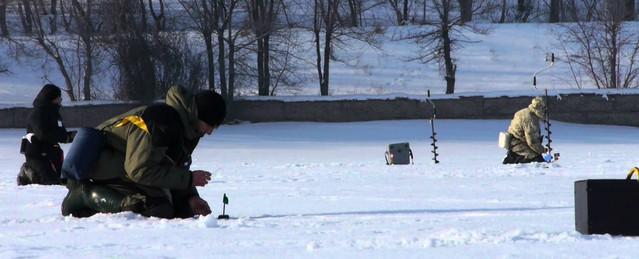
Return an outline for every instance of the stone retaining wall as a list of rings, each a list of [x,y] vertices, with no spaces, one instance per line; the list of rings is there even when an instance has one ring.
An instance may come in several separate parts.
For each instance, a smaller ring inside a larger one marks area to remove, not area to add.
[[[315,101],[241,100],[235,102],[230,116],[234,119],[256,122],[296,121],[337,122],[403,119],[423,119],[432,116],[432,107],[428,102],[404,98],[390,100],[361,100]],[[550,96],[551,119],[579,123],[639,126],[639,95],[608,95],[604,96],[596,94],[570,94],[572,95]],[[437,99],[433,101],[437,108],[437,118],[444,119],[510,119],[516,111],[530,104],[531,97],[501,97],[495,98],[473,97],[460,97],[448,99]],[[67,127],[95,126],[104,120],[137,106],[136,104],[110,104],[82,106],[64,107],[61,112]],[[0,128],[25,128],[30,108],[11,108],[9,109],[0,109]]]

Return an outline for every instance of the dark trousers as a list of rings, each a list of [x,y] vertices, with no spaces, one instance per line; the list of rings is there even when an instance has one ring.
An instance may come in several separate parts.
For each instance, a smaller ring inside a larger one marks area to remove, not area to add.
[[[505,164],[519,164],[523,163],[540,162],[545,162],[544,158],[540,155],[531,159],[527,158],[526,157],[513,152],[509,150],[507,153],[507,155],[504,159],[502,163]]]
[[[184,191],[170,191],[171,201],[169,200],[168,195],[157,195],[165,192],[160,189],[155,188],[151,190],[147,187],[143,187],[131,182],[119,180],[100,181],[96,182],[67,180],[67,187],[69,191],[62,204],[62,213],[64,216],[71,215],[75,217],[88,217],[98,213],[116,213],[125,211],[129,211],[140,214],[147,217],[172,218],[186,218],[194,216],[188,202],[191,197],[190,192]]]

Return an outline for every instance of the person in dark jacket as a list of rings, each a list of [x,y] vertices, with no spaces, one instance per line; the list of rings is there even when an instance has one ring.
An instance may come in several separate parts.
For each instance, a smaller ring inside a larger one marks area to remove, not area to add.
[[[198,143],[199,139],[221,125],[226,115],[226,105],[224,99],[218,94],[212,91],[204,91],[194,94],[180,86],[169,89],[166,98],[166,103],[139,107],[104,122],[97,127],[105,135],[105,146],[89,175],[89,180],[85,181],[67,180],[67,187],[69,191],[62,204],[62,214],[78,217],[87,217],[99,213],[115,213],[125,211],[130,211],[146,216],[165,218],[187,218],[196,215],[207,215],[212,212],[206,201],[199,196],[195,186],[205,186],[211,180],[211,173],[203,170],[190,170],[191,155]]]
[[[23,137],[21,145],[21,153],[25,155],[26,161],[22,166],[17,178],[18,185],[37,184],[43,184],[48,185],[57,184],[61,184],[61,169],[63,158],[63,152],[58,143],[70,143],[73,139],[75,135],[75,131],[67,131],[64,126],[60,111],[62,98],[60,89],[56,86],[52,84],[47,84],[41,90],[33,102],[33,110],[28,119],[27,134]]]

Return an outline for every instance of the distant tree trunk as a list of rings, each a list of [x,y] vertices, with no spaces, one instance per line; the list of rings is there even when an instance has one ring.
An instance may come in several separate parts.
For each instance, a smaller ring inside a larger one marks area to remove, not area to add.
[[[214,54],[212,40],[212,34],[209,32],[205,32],[203,35],[204,37],[206,49],[207,57],[207,62],[208,66],[207,70],[208,88],[208,89],[213,90],[215,90],[215,73]]]
[[[321,95],[324,96],[329,96],[330,63],[329,61],[331,57],[331,43],[332,33],[331,31],[327,29],[327,31],[325,35],[324,56],[324,69],[323,67],[324,72],[323,77],[321,81],[322,82],[321,87]],[[329,11],[330,9],[330,3],[329,5]]]
[[[263,96],[268,95],[268,88],[264,80],[264,72],[265,74],[264,67],[264,53],[265,51],[264,46],[264,42],[263,38],[259,38],[256,43],[257,43],[257,52],[258,84],[258,95]]]
[[[625,2],[625,15],[624,20],[628,21],[632,21],[635,20],[636,16],[635,4],[635,0],[624,0]]]
[[[50,7],[51,5],[50,12],[52,14],[56,14],[57,12],[57,6],[58,0],[51,0],[51,4]]]
[[[468,22],[472,21],[472,16],[473,0],[458,0],[460,8],[461,18],[462,23]]]
[[[268,96],[271,92],[270,90],[271,86],[270,79],[271,75],[270,62],[271,64],[270,55],[271,49],[270,42],[271,34],[273,34],[274,27],[277,14],[275,10],[275,6],[278,5],[278,9],[281,2],[281,0],[250,0],[248,7],[250,15],[250,21],[253,33],[256,39],[256,46],[258,85],[258,94],[261,96]]]
[[[85,65],[83,77],[83,94],[84,100],[91,100],[92,98],[91,90],[93,71],[93,47],[90,39],[84,43],[85,47],[84,51],[89,55],[85,58]]]
[[[588,5],[585,9],[586,9],[585,21],[592,21],[595,15],[598,8],[597,1],[593,1],[592,5]]]
[[[409,0],[404,0],[403,2],[399,2],[402,0],[388,0],[388,1],[392,8],[395,14],[398,25],[406,25],[408,22],[408,6]],[[334,1],[333,0],[329,0],[329,4],[330,6],[330,1]]]
[[[529,1],[530,0],[517,0],[517,8],[516,6],[517,14],[517,20],[520,22],[527,22],[529,17],[531,13],[532,7]]]
[[[430,0],[423,0],[423,8],[422,12],[423,10],[422,17],[422,23],[425,24],[426,22],[427,6],[428,4],[426,3]]]
[[[95,31],[93,23],[92,9],[93,7],[93,0],[85,0],[85,6],[83,7],[79,0],[72,0],[73,8],[76,18],[77,16],[78,29],[77,33],[84,47],[84,55],[83,74],[82,78],[83,82],[83,100],[91,100],[92,96],[91,92],[92,80],[94,69],[93,63],[94,53],[94,46],[93,44]]]
[[[500,16],[499,23],[505,23],[506,18],[507,6],[507,0],[502,0]]]
[[[228,26],[228,30],[229,48],[228,50],[229,54],[228,58],[229,62],[229,70],[228,77],[229,75],[228,87],[228,91],[226,96],[223,95],[229,106],[232,103],[234,95],[235,89],[235,79],[236,75],[235,66],[236,61],[235,58],[236,47],[235,39],[232,33],[233,29],[232,26]],[[232,24],[231,21],[233,15],[232,10],[230,10],[229,17],[229,24]]]
[[[9,30],[7,25],[6,14],[8,4],[7,0],[0,0],[0,36],[4,37],[8,37],[9,35]]]
[[[69,12],[65,6],[65,2],[60,2],[59,9],[60,9],[60,13],[61,21],[64,27],[64,30],[67,32],[71,32],[72,17],[73,16],[69,14]],[[71,8],[68,9],[72,9],[72,6]]]
[[[350,25],[354,27],[358,27],[359,25],[358,20],[359,22],[359,16],[361,8],[361,6],[359,4],[358,0],[348,0],[349,9]]]
[[[41,15],[48,15],[47,9],[45,7],[44,9],[45,5],[43,0],[36,0],[39,2],[37,3],[39,7],[43,7],[38,10],[36,11],[39,11]]]
[[[455,79],[456,67],[452,60],[452,54],[451,41],[449,33],[450,33],[450,29],[447,23],[442,23],[441,38],[442,36],[444,55],[444,62],[446,73],[445,77],[446,83],[446,94],[453,94],[455,89]],[[445,15],[447,16],[447,11]],[[447,20],[448,18],[444,18]]]
[[[316,67],[318,74],[318,78],[320,82],[320,94],[323,88],[323,84],[322,79],[323,79],[322,64],[321,48],[320,39],[321,28],[322,20],[321,22],[322,17],[320,5],[319,0],[314,0],[314,16],[313,31],[315,47],[316,61]]]
[[[270,91],[271,82],[270,63],[270,38],[269,34],[264,36],[263,47],[264,50],[263,55],[263,68],[264,84],[267,91],[266,95],[268,95]]]
[[[269,72],[264,70],[265,66],[265,41],[264,35],[266,31],[267,24],[265,24],[266,20],[266,17],[268,14],[265,9],[264,0],[251,0],[249,6],[251,11],[253,32],[254,32],[256,38],[257,56],[258,89],[258,95],[263,96],[267,96],[269,93],[269,88],[264,79],[265,74]]]
[[[225,30],[224,23],[225,16],[224,9],[224,0],[215,0],[214,8],[215,16],[216,29],[218,38],[218,68],[220,80],[220,92],[222,96],[228,96],[227,80],[226,75],[226,61],[225,56],[226,52],[224,44],[225,44],[224,37]]]
[[[409,17],[409,12],[408,14],[409,8],[409,0],[404,0],[403,7],[403,14],[404,24],[408,23]]]
[[[549,22],[552,23],[556,23],[560,22],[560,15],[561,11],[560,9],[561,5],[560,4],[560,0],[550,0],[550,9]]]
[[[160,32],[165,30],[166,26],[165,11],[165,7],[164,0],[158,0],[159,8],[160,6],[159,12],[156,12],[153,6],[153,2],[152,0],[148,0],[149,10],[153,18],[156,30],[156,31]]]
[[[216,3],[209,0],[177,0],[182,6],[184,10],[196,27],[198,33],[200,33],[204,42],[206,54],[207,65],[206,70],[207,88],[215,92],[215,59],[213,41],[213,32],[216,31],[217,22],[215,9]]]
[[[610,50],[609,61],[608,61],[610,68],[610,88],[618,88],[619,86],[618,81],[619,83],[619,72],[617,69],[618,63],[617,59],[619,54],[618,43],[619,36],[621,28],[620,23],[616,23],[611,26],[609,30],[610,34],[610,41],[611,39]]]
[[[55,34],[57,31],[57,23],[58,25],[57,16],[57,0],[51,0],[51,4],[49,13],[51,14],[50,21],[50,29],[52,34]],[[44,7],[43,5],[43,9],[45,9]]]
[[[22,23],[25,34],[31,34],[33,31],[33,14],[31,6],[29,0],[21,0],[18,4],[18,9],[20,14],[20,18]]]
[[[320,1],[316,0],[316,15],[320,15],[316,19],[315,34],[317,62],[320,84],[320,94],[323,96],[329,96],[330,68],[330,62],[332,55],[332,42],[334,38],[334,33],[337,25],[338,13],[338,0],[326,0],[326,7]],[[320,40],[321,24],[323,20],[324,26],[324,50],[323,57],[320,54]],[[322,65],[322,58],[324,63]]]
[[[226,72],[226,65],[225,52],[226,54],[223,32],[222,34],[218,34],[218,72],[220,80],[221,95],[225,97],[228,93],[227,83]]]
[[[579,8],[578,8],[576,3],[575,0],[569,0],[569,1],[566,8],[569,16],[569,19],[574,22],[579,21],[580,21]]]

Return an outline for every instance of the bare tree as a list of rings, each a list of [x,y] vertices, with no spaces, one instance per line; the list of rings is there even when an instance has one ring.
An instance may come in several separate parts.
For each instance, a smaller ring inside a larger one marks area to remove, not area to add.
[[[216,17],[213,8],[215,4],[208,0],[179,0],[179,1],[192,21],[196,30],[200,33],[205,44],[207,63],[207,80],[209,89],[214,90],[215,88],[215,62],[213,40],[213,34],[215,31],[215,21]]]
[[[20,19],[22,23],[24,32],[28,34],[32,33],[33,29],[34,13],[33,15],[32,5],[32,1],[26,0],[19,0],[18,5],[18,10],[20,15]]]
[[[563,6],[562,9],[566,14],[563,20],[568,21],[590,21],[594,19],[594,13],[600,6],[603,1],[597,0],[564,0],[560,2]]]
[[[45,17],[41,16],[41,11],[44,6],[40,6],[37,1],[32,2],[19,2],[28,6],[30,12],[20,12],[21,18],[24,24],[31,24],[31,28],[30,39],[45,52],[48,56],[54,60],[65,82],[65,86],[63,89],[72,101],[78,100],[74,91],[71,75],[71,71],[69,71],[69,65],[65,58],[66,54],[63,46],[70,38],[58,35],[50,35],[48,28],[44,24]]]
[[[320,93],[323,97],[328,95],[330,73],[330,61],[332,53],[332,41],[337,30],[338,24],[338,9],[340,0],[314,0],[314,19],[313,28],[316,56],[316,67],[318,72],[318,76],[320,80]],[[324,34],[324,54],[322,58],[321,47],[322,31]]]
[[[374,41],[372,38],[372,33],[363,28],[356,28],[349,25],[348,21],[341,19],[340,6],[343,2],[340,0],[315,0],[313,7],[313,26],[311,30],[313,34],[313,40],[315,49],[316,59],[315,63],[319,81],[321,95],[329,95],[330,75],[330,65],[331,61],[340,61],[338,57],[335,55],[335,51],[345,46],[350,45],[347,41],[352,40],[359,41],[374,45]]]
[[[273,75],[272,85],[270,95],[275,96],[281,84],[289,87],[293,87],[305,79],[296,72],[295,60],[302,60],[302,58],[296,56],[293,52],[296,49],[300,47],[296,34],[293,30],[287,30],[284,34],[278,37],[274,37],[274,46],[282,46],[285,48],[274,48],[272,58],[273,65],[271,68]]]
[[[453,94],[455,89],[455,80],[457,65],[455,64],[454,51],[460,47],[461,43],[468,43],[470,42],[465,34],[470,31],[476,33],[485,33],[485,31],[468,23],[464,23],[459,11],[459,7],[454,0],[432,0],[436,16],[433,20],[427,22],[424,30],[410,33],[399,38],[404,39],[413,40],[419,45],[421,50],[415,60],[419,60],[425,63],[438,62],[444,73],[444,77],[446,81],[446,94]],[[486,1],[476,1],[472,11],[472,15],[479,15],[486,11],[485,7]]]
[[[501,23],[505,23],[507,15],[508,6],[507,4],[507,0],[501,0],[500,11],[500,17],[498,22]]]
[[[146,8],[143,1],[132,1],[111,0],[102,3],[101,19],[110,31],[109,37],[104,37],[104,44],[111,50],[115,64],[114,64],[118,71],[117,75],[119,84],[117,85],[116,98],[127,100],[153,100],[156,95],[155,91],[157,82],[152,55],[153,55],[151,43],[147,37],[149,30],[147,24]]]
[[[639,72],[637,65],[639,58],[639,33],[628,27],[624,19],[627,18],[624,3],[609,1],[604,3],[604,8],[594,11],[594,18],[592,22],[579,21],[574,24],[564,24],[556,34],[566,57],[566,62],[572,67],[576,67],[585,74],[597,88],[626,88],[639,86],[638,76]],[[581,81],[575,76],[575,81],[580,88]]]
[[[235,18],[245,18],[238,13],[242,8],[241,4],[243,0],[214,0],[212,7],[214,15],[213,24],[213,28],[217,35],[218,55],[218,61],[217,65],[220,84],[220,93],[227,101],[229,105],[233,100],[235,93],[238,76],[237,69],[239,57],[236,55],[253,42],[245,43],[241,42],[242,36],[246,34],[248,22],[242,21],[234,21]],[[240,24],[240,27],[232,27],[236,24]]]
[[[340,18],[340,8],[341,0],[314,0],[313,10],[313,25],[311,29],[313,36],[316,58],[316,67],[318,75],[320,87],[320,94],[324,96],[329,95],[330,69],[330,64],[331,60],[337,60],[334,52],[340,45],[344,45],[346,40],[351,39],[373,44],[374,42],[371,38],[372,34],[366,31],[362,28],[356,28],[349,26]]]
[[[96,53],[97,38],[100,31],[100,25],[96,24],[93,10],[95,8],[93,0],[84,0],[82,3],[78,0],[71,0],[72,7],[70,8],[74,17],[76,17],[76,24],[74,33],[79,40],[77,45],[80,46],[82,54],[82,94],[84,100],[88,100],[92,99],[92,91],[91,93],[94,71],[94,60]]]
[[[533,9],[533,0],[517,0],[516,13],[516,20],[520,22],[528,22],[530,17],[531,17]]]
[[[247,4],[250,14],[250,21],[253,33],[256,39],[257,47],[257,61],[258,83],[258,95],[270,95],[271,77],[270,62],[271,47],[270,43],[272,33],[276,30],[275,25],[279,11],[283,4],[281,0],[247,0]]]
[[[348,13],[349,15],[350,25],[354,27],[358,27],[361,23],[361,18],[363,6],[363,1],[361,0],[347,0],[348,8],[349,12]]]
[[[395,14],[398,26],[399,25],[404,25],[408,24],[409,18],[409,13],[408,15],[409,7],[409,0],[388,0],[389,3],[391,7]]]
[[[226,97],[229,95],[227,78],[226,74],[227,70],[226,63],[226,58],[225,37],[224,35],[227,28],[231,29],[232,14],[238,2],[237,0],[232,0],[227,3],[223,0],[213,0],[214,26],[214,30],[216,31],[218,44],[218,72],[220,83],[220,91],[222,96]]]

